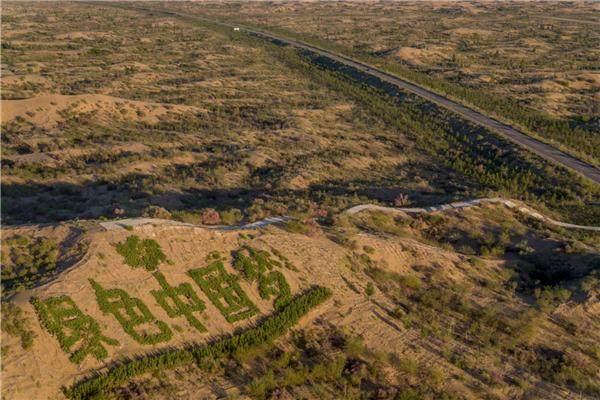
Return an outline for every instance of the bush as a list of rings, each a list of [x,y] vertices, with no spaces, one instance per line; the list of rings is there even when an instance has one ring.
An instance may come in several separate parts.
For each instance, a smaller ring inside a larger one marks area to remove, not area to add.
[[[2,263],[1,274],[2,286],[5,288],[14,286],[27,280],[30,280],[36,276],[42,276],[55,270],[57,266],[58,252],[58,247],[55,241],[40,237],[34,238],[22,235],[16,235],[5,240],[6,254],[4,247],[2,250],[3,258]]]
[[[124,243],[117,243],[116,248],[117,252],[122,255],[126,264],[134,268],[144,267],[147,271],[154,271],[160,263],[166,261],[166,257],[159,245],[155,240],[149,239],[140,239],[137,235],[132,235],[128,237]]]
[[[538,288],[534,289],[534,293],[538,306],[542,311],[549,312],[551,311],[559,305],[566,302],[571,296],[571,292],[566,289],[558,287],[551,287],[547,286],[542,289]]]
[[[216,225],[221,223],[221,217],[217,211],[211,208],[207,208],[202,212],[201,217],[202,224],[207,225]]]
[[[23,315],[22,309],[18,306],[12,303],[7,303],[2,305],[1,322],[2,320],[1,326],[2,330],[13,336],[19,337],[22,349],[26,350],[32,347],[35,336],[35,333],[29,329],[29,322]]]
[[[243,216],[242,212],[238,209],[234,208],[226,211],[222,211],[220,214],[220,218],[222,223],[226,225],[235,225],[241,222],[243,218]]]

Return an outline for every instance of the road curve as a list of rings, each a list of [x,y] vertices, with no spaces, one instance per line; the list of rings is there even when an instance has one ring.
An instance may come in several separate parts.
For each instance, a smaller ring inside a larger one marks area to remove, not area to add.
[[[570,229],[578,229],[596,231],[600,231],[600,227],[573,224],[557,221],[541,214],[525,206],[519,206],[517,202],[511,200],[499,198],[483,198],[479,199],[467,200],[460,202],[448,203],[422,208],[402,208],[388,207],[372,204],[363,204],[352,207],[343,212],[347,214],[353,215],[363,211],[376,211],[415,214],[427,213],[461,209],[473,207],[486,203],[502,204],[507,207],[549,224]],[[193,227],[205,229],[224,231],[232,231],[254,229],[261,228],[273,224],[281,223],[294,219],[289,216],[280,216],[276,217],[271,217],[245,225],[231,226],[218,226],[196,225],[172,220],[151,218],[132,218],[100,222],[100,225],[106,230],[126,229],[130,227],[146,225],[148,224]]]

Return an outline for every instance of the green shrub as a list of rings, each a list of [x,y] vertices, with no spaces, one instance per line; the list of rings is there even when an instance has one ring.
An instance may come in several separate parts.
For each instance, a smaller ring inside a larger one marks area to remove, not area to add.
[[[132,235],[127,238],[125,242],[116,244],[116,249],[119,254],[122,255],[126,264],[134,268],[143,267],[149,271],[154,271],[160,263],[166,261],[166,257],[160,246],[155,240],[149,239],[140,239],[137,235]]]
[[[162,290],[152,290],[151,293],[155,298],[158,304],[164,309],[168,316],[172,318],[184,316],[190,325],[191,325],[200,332],[204,332],[207,330],[204,326],[194,315],[194,313],[200,313],[206,309],[205,304],[197,295],[189,283],[183,283],[175,287],[171,286],[166,280],[163,274],[156,271],[153,275],[160,285]]]
[[[282,307],[290,299],[291,293],[290,287],[282,273],[278,271],[272,271],[273,268],[281,268],[283,265],[292,266],[290,262],[279,253],[278,258],[283,259],[283,264],[278,260],[274,259],[268,251],[255,249],[249,246],[245,246],[234,254],[234,268],[241,272],[245,278],[250,282],[258,280],[258,287],[261,298],[266,299],[270,299],[274,294],[275,298],[274,303],[275,308]]]
[[[2,330],[13,336],[19,337],[22,349],[26,350],[32,347],[35,336],[35,333],[29,329],[29,321],[24,317],[22,309],[18,306],[12,303],[5,303],[7,304],[2,304],[1,325]]]
[[[221,222],[226,225],[235,225],[241,222],[243,218],[243,216],[242,212],[238,209],[233,208],[235,209],[228,209],[230,210],[220,212],[220,214]]]
[[[16,235],[5,240],[2,247],[2,267],[0,271],[0,275],[2,286],[5,291],[21,286],[27,287],[31,287],[37,279],[45,276],[55,271],[57,267],[58,253],[58,247],[55,241],[40,237],[34,238],[23,235]]]
[[[551,287],[547,286],[543,288],[536,288],[534,291],[535,298],[538,306],[542,311],[549,312],[551,311],[559,305],[567,301],[571,296],[571,292],[565,288],[555,287]]]

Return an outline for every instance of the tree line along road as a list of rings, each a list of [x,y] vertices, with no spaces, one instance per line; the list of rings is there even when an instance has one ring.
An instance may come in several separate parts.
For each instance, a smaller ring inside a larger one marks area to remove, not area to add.
[[[372,66],[351,58],[296,40],[253,28],[172,11],[151,9],[139,7],[127,7],[140,11],[164,14],[187,19],[204,21],[248,33],[271,40],[277,41],[301,49],[306,50],[363,72],[421,97],[455,113],[472,122],[487,128],[496,133],[527,149],[533,153],[555,164],[565,167],[582,175],[600,185],[600,169],[576,157],[566,153],[551,145],[534,138],[507,124],[503,123],[430,90],[412,83]]]

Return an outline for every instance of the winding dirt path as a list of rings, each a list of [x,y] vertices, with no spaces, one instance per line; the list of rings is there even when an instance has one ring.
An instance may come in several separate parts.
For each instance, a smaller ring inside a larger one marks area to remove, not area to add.
[[[401,208],[389,207],[372,204],[363,204],[352,207],[343,212],[351,215],[366,211],[378,211],[396,213],[416,214],[436,212],[441,212],[449,210],[458,210],[466,208],[475,207],[487,203],[501,204],[507,207],[552,225],[570,229],[578,229],[594,231],[600,231],[600,227],[595,226],[579,225],[561,222],[543,215],[538,212],[511,200],[499,198],[482,198],[458,202],[448,203],[422,208]],[[245,230],[261,228],[273,224],[284,222],[293,219],[289,216],[269,217],[268,218],[248,224],[235,226],[216,226],[196,225],[172,220],[149,218],[133,218],[101,222],[100,224],[105,230],[124,229],[128,226],[138,226],[148,224],[186,226],[225,231]]]

